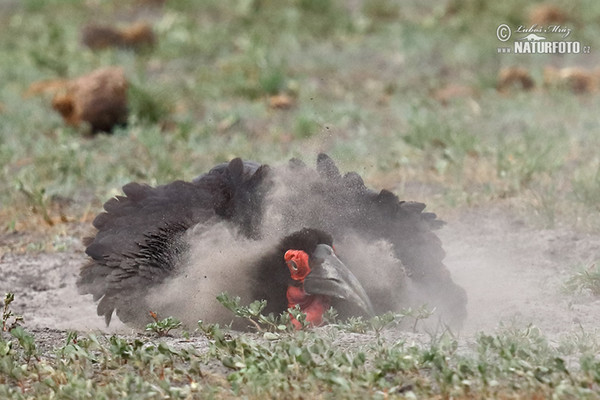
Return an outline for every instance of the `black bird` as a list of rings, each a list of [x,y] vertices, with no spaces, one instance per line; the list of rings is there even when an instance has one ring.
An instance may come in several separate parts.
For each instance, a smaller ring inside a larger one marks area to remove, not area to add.
[[[375,191],[368,189],[359,175],[351,172],[342,176],[330,157],[319,153],[316,171],[294,158],[284,167],[274,168],[238,158],[219,165],[190,182],[178,181],[155,187],[134,183],[123,186],[124,195],[109,200],[93,223],[98,233],[85,241],[91,261],[82,268],[77,284],[82,294],[92,294],[95,301],[100,300],[96,311],[109,323],[114,312],[125,323],[140,327],[150,321],[149,310],[178,317],[191,325],[200,319],[210,322],[229,322],[232,318],[215,299],[222,290],[245,300],[267,299],[266,312],[280,313],[298,304],[313,324],[320,324],[322,313],[332,304],[343,316],[376,314],[424,303],[436,308],[446,323],[458,326],[466,316],[466,293],[452,279],[442,261],[445,254],[433,230],[444,224],[432,213],[425,213],[423,203],[401,201],[388,190]]]

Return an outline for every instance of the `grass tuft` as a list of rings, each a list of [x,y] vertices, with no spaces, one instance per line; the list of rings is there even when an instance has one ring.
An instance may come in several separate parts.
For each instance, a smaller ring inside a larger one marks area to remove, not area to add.
[[[18,327],[23,321],[23,316],[14,314],[9,305],[13,302],[15,297],[13,293],[6,293],[3,301],[2,322],[2,328],[1,332],[10,332],[14,329]]]
[[[600,264],[596,263],[593,263],[587,266],[582,267],[569,278],[564,284],[564,288],[567,293],[589,293],[594,296],[600,296]]]

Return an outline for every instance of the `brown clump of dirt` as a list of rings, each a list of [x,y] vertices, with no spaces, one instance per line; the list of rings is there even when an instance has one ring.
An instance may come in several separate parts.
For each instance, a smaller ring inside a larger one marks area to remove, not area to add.
[[[576,66],[572,67],[558,68],[551,66],[546,66],[543,70],[543,87],[547,89],[560,89],[567,90],[575,94],[597,93],[600,87],[600,69],[588,69]],[[535,83],[529,72],[524,67],[508,67],[500,70],[498,76],[497,91],[505,93],[515,90],[530,90],[535,87]]]
[[[501,92],[507,92],[514,89],[523,90],[531,90],[535,87],[535,83],[529,72],[524,67],[513,67],[505,67],[501,69],[498,75],[497,90]]]
[[[156,42],[156,37],[151,26],[147,23],[143,22],[138,22],[121,28],[117,28],[107,25],[92,24],[85,26],[82,30],[82,43],[91,49],[98,50],[110,47],[117,47],[137,50],[154,46]]]
[[[569,17],[566,11],[553,4],[543,3],[537,5],[533,7],[529,13],[529,24],[534,25],[562,24],[568,21]]]
[[[569,67],[560,69],[550,66],[546,66],[543,71],[544,83],[545,87],[563,88],[577,94],[590,93],[598,91],[598,72],[584,69],[579,67]]]
[[[67,123],[76,126],[85,121],[90,124],[92,132],[104,131],[109,132],[114,126],[125,122],[127,117],[127,93],[128,83],[121,67],[109,67],[96,70],[91,73],[67,82],[66,87],[54,96],[52,102],[53,108],[59,112]]]
[[[127,97],[128,83],[121,67],[106,67],[94,71],[90,73],[71,80],[62,79],[37,82],[33,83],[27,91],[25,96],[43,93],[53,93],[52,105],[55,110],[59,112],[67,124],[77,126],[88,123],[92,133],[101,131],[110,132],[114,126],[126,122],[128,112],[127,107]]]
[[[273,109],[288,109],[292,108],[295,104],[294,98],[288,95],[284,94],[272,95],[268,100],[269,102],[269,107]]]

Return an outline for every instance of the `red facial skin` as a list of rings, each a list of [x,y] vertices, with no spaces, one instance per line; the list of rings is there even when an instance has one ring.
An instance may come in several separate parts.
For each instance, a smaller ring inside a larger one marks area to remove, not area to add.
[[[329,302],[327,297],[319,295],[309,295],[304,290],[304,280],[311,271],[309,263],[309,257],[306,252],[299,250],[288,250],[285,254],[284,258],[289,269],[292,279],[300,284],[296,286],[288,286],[287,293],[288,307],[292,308],[299,304],[300,310],[306,314],[306,319],[313,327],[322,324],[322,315],[329,306]],[[292,317],[292,322],[297,329],[301,329],[301,323]]]

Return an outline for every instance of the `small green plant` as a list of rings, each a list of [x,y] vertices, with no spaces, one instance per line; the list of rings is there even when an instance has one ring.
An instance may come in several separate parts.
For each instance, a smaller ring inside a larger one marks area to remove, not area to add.
[[[291,317],[294,317],[304,328],[308,325],[305,314],[297,308],[290,309],[279,316],[275,316],[272,314],[266,315],[261,314],[267,305],[265,300],[258,300],[253,302],[246,306],[242,305],[240,297],[231,297],[226,293],[222,293],[217,296],[217,300],[237,317],[243,318],[250,322],[255,329],[260,332],[280,332],[293,330],[293,326],[291,322]]]
[[[401,324],[407,321],[412,321],[412,331],[416,332],[418,323],[430,317],[435,311],[435,309],[430,309],[425,305],[416,309],[410,308],[406,308],[397,313],[389,312],[375,316],[366,320],[362,317],[350,317],[344,322],[337,322],[337,313],[332,309],[328,310],[328,314],[334,312],[333,317],[326,315],[324,319],[327,322],[333,324],[342,329],[350,332],[359,333],[366,333],[372,331],[378,336],[384,329]]]
[[[585,267],[581,268],[565,282],[564,287],[565,291],[569,293],[577,293],[588,292],[595,296],[600,296],[600,267],[597,262]]]
[[[150,314],[154,322],[147,324],[145,330],[150,331],[156,333],[159,337],[163,337],[168,335],[171,330],[181,327],[182,323],[177,319],[171,316],[161,320],[158,319],[158,315],[154,312],[150,311]]]
[[[285,85],[286,81],[286,76],[282,68],[269,68],[262,72],[259,78],[259,86],[262,92],[267,94],[272,95],[276,94],[282,91]]]
[[[91,350],[99,345],[93,336],[91,337],[78,337],[78,333],[74,331],[68,332],[63,346],[56,348],[56,353],[57,357],[76,361],[83,363],[89,361],[93,363],[98,362],[98,358]]]
[[[350,332],[357,333],[366,333],[369,329],[369,325],[367,321],[365,321],[363,317],[352,317],[348,318],[345,322],[338,325],[341,328]]]
[[[21,192],[26,198],[33,212],[41,215],[43,219],[47,224],[51,226],[54,224],[50,216],[49,212],[50,204],[50,200],[48,196],[44,187],[32,189],[28,188],[21,181],[17,181],[17,190]]]
[[[139,85],[130,83],[128,97],[132,113],[138,120],[153,124],[164,122],[169,116],[172,101],[166,91],[162,92],[154,88],[146,88]]]
[[[10,309],[10,305],[14,300],[14,294],[9,292],[5,294],[4,301],[2,316],[2,332],[9,332],[18,327],[21,322],[23,322],[23,317],[20,315],[15,315]]]
[[[24,351],[23,355],[26,362],[28,364],[32,357],[38,358],[34,336],[23,329],[19,324],[23,322],[23,316],[14,314],[10,308],[10,304],[14,301],[15,295],[9,292],[5,294],[2,316],[2,332],[9,332],[11,336],[15,338]],[[8,353],[13,344],[10,341],[5,344],[5,349],[0,349],[0,353]],[[0,342],[2,342],[1,337],[0,338]]]
[[[418,323],[431,317],[435,312],[435,308],[429,308],[426,304],[414,309],[410,308],[403,309],[400,315],[404,318],[414,318],[414,323],[412,327],[412,331],[416,331]]]
[[[35,343],[35,339],[33,335],[26,331],[22,327],[18,326],[10,330],[10,334],[17,339],[20,345],[24,351],[24,356],[26,363],[30,362],[31,358],[35,358],[39,360],[37,352],[37,348]]]
[[[374,317],[369,321],[372,328],[376,335],[379,336],[383,329],[401,321],[404,317],[403,315],[390,312],[388,312],[381,315],[378,315]]]
[[[296,138],[301,139],[305,139],[309,138],[313,136],[319,132],[320,127],[317,121],[310,117],[306,116],[299,116],[295,122],[294,133]]]
[[[137,339],[132,341],[114,335],[109,338],[109,347],[110,353],[115,359],[121,363],[124,363],[128,360],[135,357],[138,350],[142,349],[144,342]]]

